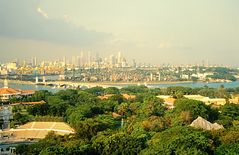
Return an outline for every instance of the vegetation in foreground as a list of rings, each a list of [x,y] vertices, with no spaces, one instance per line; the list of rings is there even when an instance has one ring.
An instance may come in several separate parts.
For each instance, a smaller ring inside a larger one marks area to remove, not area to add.
[[[107,155],[116,154],[161,154],[170,155],[175,154],[179,155],[192,154],[196,154],[200,155],[209,154],[223,155],[228,154],[234,155],[239,153],[239,105],[235,104],[227,104],[218,108],[213,107],[206,105],[202,102],[183,98],[183,94],[199,94],[211,97],[220,97],[227,98],[238,93],[239,89],[226,89],[222,87],[219,89],[205,88],[200,88],[170,87],[166,89],[149,89],[143,86],[135,87],[136,86],[119,89],[115,88],[105,88],[97,87],[85,90],[66,90],[53,94],[46,91],[39,91],[33,97],[22,99],[26,101],[34,101],[45,100],[46,104],[35,105],[30,107],[21,105],[14,107],[14,119],[12,122],[12,126],[23,124],[34,119],[43,120],[64,120],[77,130],[75,135],[59,136],[53,133],[49,133],[47,137],[32,145],[19,145],[17,148],[17,153],[35,155],[35,154],[46,155],[72,154],[73,155],[86,154],[102,154]],[[206,131],[199,129],[194,129],[188,125],[197,117],[200,116],[212,122],[216,122],[223,125],[226,129],[214,131]],[[173,95],[176,99],[175,108],[170,110],[165,107],[162,100],[155,96],[160,95]],[[115,94],[104,100],[99,99],[99,96],[105,94]],[[127,100],[123,96],[124,93],[135,95],[135,97]],[[112,113],[118,114],[113,118]]]

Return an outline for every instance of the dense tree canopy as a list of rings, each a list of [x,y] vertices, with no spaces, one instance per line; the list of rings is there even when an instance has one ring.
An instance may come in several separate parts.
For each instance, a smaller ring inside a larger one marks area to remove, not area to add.
[[[120,89],[111,87],[105,89],[101,87],[97,87],[84,90],[63,90],[53,94],[46,91],[39,91],[32,97],[25,98],[26,101],[39,101],[43,100],[47,103],[30,106],[19,105],[13,108],[14,117],[12,125],[18,125],[33,120],[63,120],[68,123],[75,129],[76,133],[71,135],[61,136],[51,133],[44,139],[30,145],[19,145],[16,151],[20,154],[40,154],[44,155],[65,154],[83,154],[87,155],[96,154],[118,154],[167,154],[171,155],[204,154],[234,154],[238,152],[239,126],[239,105],[235,104],[227,104],[218,108],[207,105],[200,101],[186,99],[182,95],[191,94],[198,94],[210,97],[220,97],[227,98],[239,92],[239,88],[226,89],[223,87],[216,89],[206,87],[198,88],[173,87],[158,89],[151,89],[144,86],[131,86]],[[216,122],[223,125],[226,129],[217,131],[206,131],[192,128],[188,125],[199,116],[203,117],[212,123]],[[163,100],[158,98],[157,95],[170,95],[176,99],[173,109],[168,109]],[[122,95],[126,93],[136,96],[132,99],[127,99]],[[101,99],[98,97],[110,93],[110,97],[106,99]]]

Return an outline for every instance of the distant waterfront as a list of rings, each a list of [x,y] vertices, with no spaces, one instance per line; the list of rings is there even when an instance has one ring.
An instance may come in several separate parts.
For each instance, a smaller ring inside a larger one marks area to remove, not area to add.
[[[146,84],[148,83],[145,84],[150,88],[166,88],[172,86],[178,86],[189,87],[194,88],[207,86],[213,88],[218,88],[222,85],[226,88],[232,88],[239,87],[239,81],[236,81],[232,82],[217,82],[219,83],[213,82],[208,82],[210,83],[202,82],[173,82],[157,83]],[[133,85],[134,84],[125,84],[127,83],[123,84],[117,84],[117,83],[114,85],[111,86],[121,87],[125,87],[131,85]],[[139,83],[142,85],[144,85],[144,83]],[[136,85],[135,83],[134,86],[135,85]]]
[[[28,84],[24,83],[26,84],[14,83],[9,82],[9,87],[17,89],[28,90],[47,90],[51,92],[56,92],[60,90],[63,90],[63,88],[60,88],[54,89],[48,86],[40,85]],[[0,86],[1,87],[3,87],[3,83],[1,81]]]
[[[239,81],[234,81],[236,82],[215,83],[196,82],[175,82],[159,83],[155,83],[147,84],[148,87],[153,88],[165,88],[171,86],[179,86],[196,88],[197,87],[202,87],[206,86],[214,88],[218,88],[222,85],[226,88],[232,88],[239,87]],[[60,90],[64,90],[64,88],[53,88],[48,86],[40,85],[34,85],[33,83],[29,82],[30,83],[26,82],[20,83],[19,81],[17,82],[13,82],[9,81],[9,87],[26,90],[47,90],[52,92],[56,92]],[[104,85],[107,87],[119,87],[117,88],[126,87],[132,85],[138,85],[135,83],[99,83],[99,85]],[[1,87],[3,87],[3,83],[1,79],[0,86]],[[139,83],[142,85],[144,85],[144,83]]]

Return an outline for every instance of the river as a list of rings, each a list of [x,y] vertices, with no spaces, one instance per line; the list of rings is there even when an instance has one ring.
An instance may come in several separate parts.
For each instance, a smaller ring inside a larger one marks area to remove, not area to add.
[[[222,85],[226,88],[232,88],[239,87],[239,81],[234,81],[236,82],[222,83],[211,83],[197,82],[185,83],[181,83],[163,84],[148,84],[147,86],[151,88],[165,88],[171,86],[177,86],[190,87],[194,88],[198,87],[202,87],[207,86],[213,88],[218,88]],[[47,90],[54,93],[60,90],[64,90],[64,88],[54,88],[47,86],[41,85],[23,84],[13,83],[9,83],[9,87],[12,88],[20,89],[25,90]],[[122,85],[118,84],[114,84],[116,85],[112,85],[110,86],[121,87],[126,87],[130,85],[126,84]],[[3,87],[3,83],[0,83],[0,88]]]

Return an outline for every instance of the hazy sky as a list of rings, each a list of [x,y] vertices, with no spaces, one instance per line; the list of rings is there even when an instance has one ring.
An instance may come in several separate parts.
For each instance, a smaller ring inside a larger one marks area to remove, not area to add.
[[[98,53],[102,56],[110,54],[116,54],[120,50],[130,62],[133,58],[139,61],[149,62],[157,64],[168,63],[176,64],[187,63],[199,63],[203,60],[219,64],[229,64],[239,66],[239,0],[0,0],[0,61],[13,60],[14,58],[29,59],[35,56],[48,59],[66,56],[80,55],[80,51],[90,51]]]

